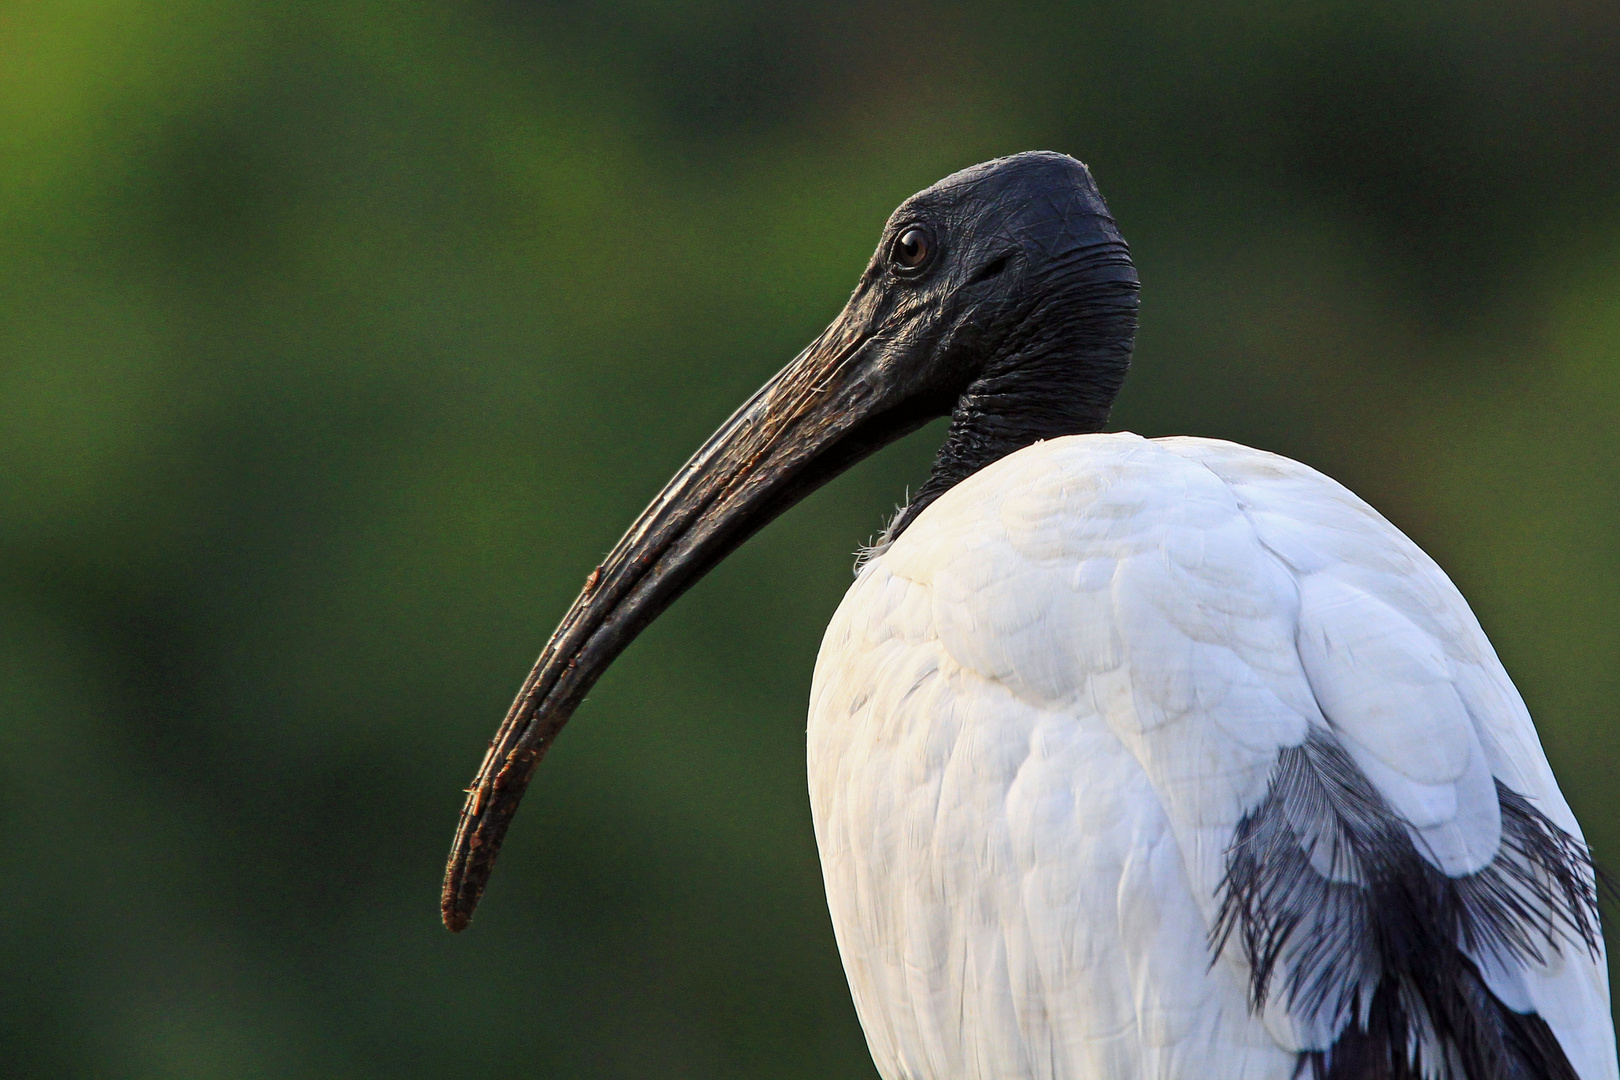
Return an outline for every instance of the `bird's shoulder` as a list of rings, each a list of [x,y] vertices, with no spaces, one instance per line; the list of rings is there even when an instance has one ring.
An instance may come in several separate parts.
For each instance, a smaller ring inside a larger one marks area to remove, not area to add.
[[[1045,707],[1078,703],[1107,710],[1127,734],[1154,732],[1168,723],[1212,729],[1268,758],[1280,747],[1299,745],[1311,723],[1332,731],[1392,802],[1430,837],[1436,858],[1453,873],[1477,867],[1497,846],[1492,776],[1540,801],[1559,826],[1579,835],[1549,770],[1523,703],[1467,603],[1443,570],[1395,526],[1344,486],[1303,463],[1231,442],[1189,437],[1153,439],[1121,433],[1070,437],[1032,445],[985,468],[940,498],[864,573],[873,581],[856,614],[876,627],[903,623],[911,636],[936,636],[952,659]],[[1110,678],[1129,681],[1128,710],[1108,690]]]
[[[928,507],[902,537],[906,566],[921,570],[928,556],[942,556],[1000,534],[1030,558],[1061,558],[1091,546],[1113,546],[1126,550],[1174,544],[1177,538],[1218,532],[1241,521],[1245,528],[1231,538],[1265,546],[1297,573],[1311,573],[1335,561],[1391,575],[1424,575],[1438,569],[1409,539],[1349,489],[1314,468],[1284,456],[1222,440],[1181,436],[1153,439],[1123,432],[1071,436],[1033,444],[1001,459],[962,481]]]

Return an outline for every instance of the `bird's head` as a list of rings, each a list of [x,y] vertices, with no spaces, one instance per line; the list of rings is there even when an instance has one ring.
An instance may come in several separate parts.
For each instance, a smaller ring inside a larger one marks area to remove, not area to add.
[[[956,173],[904,201],[887,222],[878,246],[848,303],[827,329],[737,411],[669,482],[594,573],[550,640],[491,745],[462,813],[445,882],[442,914],[452,930],[465,926],[482,893],[508,823],[542,755],[605,667],[671,602],[753,533],[854,462],[937,417],[951,416],[949,432],[928,480],[889,531],[894,536],[940,493],[981,467],[1035,441],[1101,429],[1128,366],[1135,327],[1138,280],[1127,249],[1087,168],[1066,155],[1036,151],[997,159]]]
[[[1043,438],[1101,430],[1128,367],[1135,331],[1138,279],[1127,248],[1086,166],[1068,155],[1031,152],[985,162],[950,176],[904,201],[887,221],[881,241],[846,308],[816,344],[858,348],[858,361],[893,414],[880,408],[873,417],[951,414],[953,422],[932,474],[891,530],[896,533],[944,490],[990,462]]]
[[[1078,360],[1073,338],[1095,336],[1099,319],[1110,321],[1106,333],[1123,338],[1121,354],[1113,358],[1115,389],[1128,355],[1133,326],[1112,324],[1113,317],[1136,310],[1137,277],[1127,249],[1087,168],[1073,157],[1049,152],[1028,152],[979,164],[952,175],[905,200],[889,218],[877,248],[846,307],[827,332],[843,340],[861,340],[871,366],[894,382],[897,393],[947,394],[953,403],[979,377],[1009,375],[1057,351]]]

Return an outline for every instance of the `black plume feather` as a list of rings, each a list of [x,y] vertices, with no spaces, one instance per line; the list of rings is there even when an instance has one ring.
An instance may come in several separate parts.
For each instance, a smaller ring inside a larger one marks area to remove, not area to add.
[[[1301,746],[1281,751],[1265,799],[1239,823],[1228,854],[1219,913],[1211,938],[1216,956],[1235,938],[1251,971],[1251,1006],[1259,1010],[1274,990],[1308,1029],[1338,1034],[1331,1048],[1301,1056],[1316,1080],[1578,1080],[1574,1071],[1542,1017],[1514,1012],[1490,992],[1479,964],[1514,966],[1537,963],[1568,945],[1599,953],[1596,879],[1587,847],[1498,780],[1502,842],[1494,861],[1476,873],[1452,878],[1422,856],[1411,830],[1326,730],[1314,729]]]

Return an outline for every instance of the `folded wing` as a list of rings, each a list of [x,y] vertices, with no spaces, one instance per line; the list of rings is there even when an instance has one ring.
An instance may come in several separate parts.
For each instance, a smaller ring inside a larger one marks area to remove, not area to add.
[[[1558,791],[1524,706],[1465,602],[1443,572],[1406,537],[1342,486],[1295,461],[1212,440],[1085,436],[1031,448],[981,472],[920,518],[884,558],[885,568],[931,590],[933,627],[948,657],[1041,709],[1102,718],[1143,769],[1173,833],[1218,962],[1241,968],[1251,1000],[1280,1044],[1302,1054],[1320,1076],[1515,1076],[1604,1080],[1617,1076],[1592,871],[1576,822]]]

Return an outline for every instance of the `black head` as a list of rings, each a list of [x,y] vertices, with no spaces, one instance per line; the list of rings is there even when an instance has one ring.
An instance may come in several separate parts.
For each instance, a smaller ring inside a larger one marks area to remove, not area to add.
[[[1085,165],[1064,155],[1036,151],[998,159],[958,172],[906,200],[894,213],[847,306],[819,337],[735,413],[676,475],[593,574],[543,652],[485,757],[462,814],[445,883],[442,913],[452,930],[465,926],[483,890],[509,820],[540,758],[595,680],[624,647],[682,592],[756,530],[854,462],[938,416],[951,416],[950,430],[930,477],[890,532],[896,535],[935,497],[977,469],[1034,441],[1101,429],[1128,365],[1135,327],[1138,282],[1129,254]]]
[[[958,481],[1010,452],[1040,440],[1102,429],[1129,365],[1135,330],[1139,282],[1129,252],[1087,167],[1070,156],[1049,152],[1027,152],[965,168],[906,200],[894,213],[851,303],[894,327],[874,343],[930,384],[917,392],[948,397],[952,424],[931,476],[890,532],[897,535],[931,500]]]

